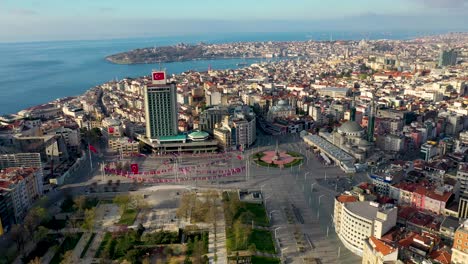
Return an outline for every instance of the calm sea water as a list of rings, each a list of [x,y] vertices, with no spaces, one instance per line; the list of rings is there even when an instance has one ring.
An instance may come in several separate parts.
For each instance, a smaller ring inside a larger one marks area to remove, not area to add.
[[[133,77],[148,75],[153,68],[159,67],[159,65],[117,65],[109,63],[104,59],[105,56],[137,48],[156,46],[171,45],[182,42],[189,43],[205,42],[210,43],[217,43],[243,41],[282,41],[327,40],[331,37],[329,32],[322,33],[292,33],[230,34],[226,36],[213,34],[209,35],[129,39],[85,41],[64,41],[21,43],[0,43],[0,114],[14,113],[25,108],[44,103],[61,97],[78,95],[94,86],[116,78]],[[210,66],[214,69],[221,69],[234,68],[242,60],[224,60],[195,61],[168,63],[163,65],[169,73],[178,73],[189,70],[204,71]],[[416,36],[430,34],[426,32],[367,33],[333,32],[333,39],[378,39],[382,38],[393,39],[404,39]],[[259,60],[248,60],[248,64]]]

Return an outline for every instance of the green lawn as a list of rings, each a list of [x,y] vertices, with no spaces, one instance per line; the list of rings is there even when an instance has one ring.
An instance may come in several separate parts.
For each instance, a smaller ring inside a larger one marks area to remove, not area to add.
[[[262,152],[257,152],[259,153],[254,154],[254,158],[258,158],[259,159],[263,157],[264,156],[266,155]]]
[[[270,164],[263,161],[259,159],[260,160],[255,160],[256,163],[261,166],[268,167],[276,168],[279,166],[275,164]]]
[[[248,245],[255,244],[257,251],[275,254],[276,252],[271,232],[266,230],[253,229],[251,234],[248,240],[247,245],[241,246],[236,247],[234,234],[231,228],[226,228],[226,245],[228,252],[231,252],[241,250],[248,250]]]
[[[252,264],[280,264],[280,260],[276,258],[265,257],[259,256],[252,256],[251,261]]]
[[[65,238],[64,242],[61,245],[55,254],[50,263],[51,264],[60,264],[63,259],[63,255],[68,251],[73,250],[83,234],[84,233],[77,233],[73,235]]]
[[[247,212],[251,213],[253,217],[245,219],[245,223],[247,224],[251,224],[251,221],[254,220],[254,225],[264,226],[268,226],[269,222],[263,204],[245,203],[241,203],[241,207],[237,213],[236,212],[235,218],[239,217],[242,213]]]
[[[303,162],[303,159],[297,159],[292,162],[284,165],[284,168],[287,168],[299,165],[300,164]]]
[[[92,234],[88,240],[83,250],[80,255],[80,258],[83,258],[86,254],[86,253],[90,246],[93,240],[96,235],[96,233],[92,233]]]
[[[117,223],[129,226],[132,225],[135,221],[138,211],[135,209],[126,209],[121,216],[119,222]]]
[[[273,254],[277,252],[276,251],[273,240],[271,232],[266,230],[253,229],[251,235],[250,235],[248,244],[255,244],[256,247],[258,251],[265,252]]]
[[[112,235],[110,232],[106,232],[96,252],[94,257],[97,258],[99,258],[104,248],[107,244],[110,239],[111,239]]]
[[[289,151],[286,153],[293,157],[304,157],[300,154],[295,152]]]

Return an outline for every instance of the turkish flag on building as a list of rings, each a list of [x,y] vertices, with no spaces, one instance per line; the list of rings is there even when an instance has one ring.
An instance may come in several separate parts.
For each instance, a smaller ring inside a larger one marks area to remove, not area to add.
[[[153,81],[159,81],[164,80],[166,79],[165,74],[165,72],[154,72],[153,71],[152,76]]]
[[[134,174],[138,174],[139,171],[138,164],[131,164],[131,170]]]
[[[113,134],[114,132],[114,127],[108,127],[108,132],[109,134]]]

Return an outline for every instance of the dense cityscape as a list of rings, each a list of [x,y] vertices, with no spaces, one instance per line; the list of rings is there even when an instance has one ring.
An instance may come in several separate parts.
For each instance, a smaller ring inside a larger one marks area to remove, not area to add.
[[[140,49],[107,57],[111,62],[129,64],[213,58],[259,58],[257,63],[240,63],[237,69],[194,71],[172,74],[160,64],[147,76],[113,80],[91,88],[81,96],[63,98],[0,117],[0,263],[377,263],[468,263],[468,33],[448,33],[405,40],[242,42],[220,44],[180,45],[172,47]]]

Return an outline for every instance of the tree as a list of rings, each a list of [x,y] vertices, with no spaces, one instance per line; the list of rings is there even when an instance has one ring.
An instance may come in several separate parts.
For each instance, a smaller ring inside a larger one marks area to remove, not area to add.
[[[73,252],[72,250],[68,250],[70,251],[66,251],[63,255],[63,258],[61,262],[59,263],[62,264],[68,264],[73,263]]]
[[[26,238],[25,235],[25,231],[23,227],[19,225],[15,224],[16,225],[13,225],[10,231],[10,235],[11,239],[15,242],[18,250],[22,250],[24,246]]]
[[[43,226],[39,226],[37,230],[35,231],[34,236],[34,241],[37,242],[41,241],[42,240],[47,237],[47,233],[48,235],[49,231],[50,230]]]
[[[252,233],[252,229],[250,225],[243,225],[242,221],[243,220],[239,219],[234,222],[233,229],[235,237],[236,247],[238,249],[243,249],[246,247],[248,239]]]
[[[183,219],[181,218],[187,219],[189,218],[193,208],[194,202],[195,204],[196,194],[192,193],[186,193],[182,195],[179,206],[176,213],[177,217]]]
[[[254,244],[250,244],[248,248],[248,249],[251,255],[252,253],[252,255],[256,254],[257,248],[256,250],[256,245]]]
[[[130,203],[131,199],[129,195],[121,194],[123,195],[118,195],[114,197],[113,202],[119,205],[121,212],[122,212],[126,211]]]
[[[196,236],[193,245],[193,250],[192,254],[193,258],[193,263],[196,264],[201,264],[203,263],[204,247],[203,241],[197,239],[199,238],[197,237]]]
[[[42,262],[41,263],[41,258],[40,257],[36,257],[30,261],[29,264],[41,264]]]
[[[47,212],[44,208],[40,207],[35,207],[30,210],[24,219],[24,226],[26,230],[30,236],[33,236],[35,230],[40,223],[45,221],[49,219],[49,216]]]
[[[147,203],[142,195],[134,195],[130,197],[131,203],[131,208],[136,209],[143,209],[148,207],[148,205]]]
[[[70,224],[71,228],[75,228],[74,229],[79,227],[79,221],[76,217],[72,216],[69,220],[68,223]]]
[[[92,208],[90,209],[86,209],[85,211],[85,215],[83,225],[82,227],[89,231],[92,231],[94,228],[94,223],[96,214],[95,209],[96,208]]]
[[[145,230],[146,230],[144,226],[140,223],[139,223],[137,227],[137,232],[136,230],[139,241],[141,237]]]
[[[87,204],[87,200],[85,196],[79,196],[73,199],[74,205],[74,207],[79,211],[77,212],[82,213],[85,209]]]

